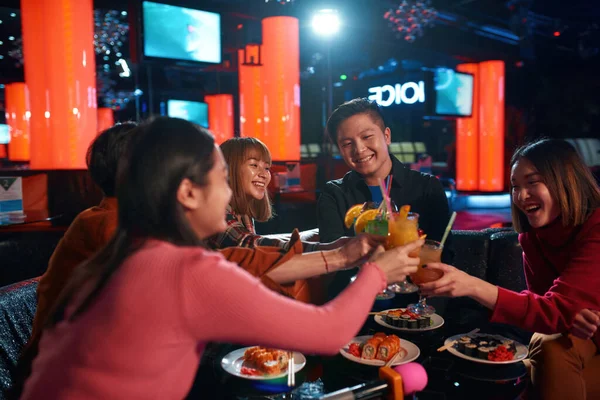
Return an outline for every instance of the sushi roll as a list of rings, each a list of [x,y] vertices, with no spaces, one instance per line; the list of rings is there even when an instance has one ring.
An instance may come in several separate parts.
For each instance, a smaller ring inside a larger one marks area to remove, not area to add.
[[[287,367],[289,358],[288,356],[288,352],[286,351],[281,350],[277,349],[269,349],[273,357],[273,361],[277,361],[280,370],[282,370]]]
[[[488,347],[483,347],[481,346],[477,348],[477,357],[484,360],[488,360],[488,356],[490,351],[490,348]]]
[[[407,328],[412,329],[416,329],[418,328],[418,324],[416,319],[412,319],[412,318],[408,320],[408,324]]]
[[[480,342],[478,343],[480,347],[485,347],[489,345],[489,342],[485,340],[480,340],[482,341],[478,341]]]
[[[410,316],[406,315],[402,315],[400,318],[399,325],[399,327],[404,328],[408,328],[408,321],[410,320]]]
[[[281,373],[281,368],[278,362],[274,360],[264,362],[262,365],[261,364],[259,369],[263,371],[264,373],[268,375],[272,375]]]
[[[378,348],[380,344],[384,339],[380,336],[375,336],[370,339],[366,341],[363,347],[361,358],[369,360],[374,359],[377,354]]]
[[[383,318],[385,323],[392,325],[392,320],[393,318],[391,314],[390,313],[386,313]]]
[[[432,321],[431,316],[423,316],[424,322],[423,321],[424,326],[422,327],[430,327],[432,325]]]
[[[468,343],[464,345],[464,354],[471,357],[476,357],[477,355],[477,345],[473,343]]]
[[[392,319],[391,325],[395,327],[399,327],[400,325],[400,317],[396,316],[393,316]]]
[[[471,339],[468,337],[461,337],[458,341],[458,349],[461,353],[465,353],[465,347],[466,345],[471,343]]]
[[[515,344],[513,340],[507,340],[509,339],[502,341],[502,345],[509,351],[514,353],[515,351],[516,353],[516,348]]]
[[[379,346],[376,358],[386,362],[391,359],[394,355],[400,351],[400,339],[395,335],[389,335],[386,339],[381,342]]]

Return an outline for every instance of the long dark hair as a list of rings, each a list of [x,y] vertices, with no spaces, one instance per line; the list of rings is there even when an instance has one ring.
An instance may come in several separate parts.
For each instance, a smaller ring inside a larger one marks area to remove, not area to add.
[[[113,274],[122,264],[126,258],[138,249],[149,237],[184,246],[203,246],[203,242],[197,237],[185,218],[183,208],[176,198],[176,192],[182,180],[186,178],[199,186],[207,185],[207,176],[214,164],[214,138],[207,130],[182,119],[159,117],[142,124],[134,129],[126,154],[120,162],[117,182],[118,216],[118,229],[107,245],[89,260],[80,266],[61,294],[51,318],[47,321],[47,326],[51,326],[64,319],[65,309],[76,293],[80,299],[68,320],[73,320],[90,306]]]
[[[557,203],[561,214],[561,222],[564,227],[582,225],[596,209],[600,207],[600,190],[591,172],[573,146],[564,140],[554,139],[542,139],[517,149],[513,155],[510,164],[511,168],[522,158],[529,160],[540,174],[545,184]],[[517,232],[526,232],[532,229],[525,214],[512,201],[511,206],[513,225]]]

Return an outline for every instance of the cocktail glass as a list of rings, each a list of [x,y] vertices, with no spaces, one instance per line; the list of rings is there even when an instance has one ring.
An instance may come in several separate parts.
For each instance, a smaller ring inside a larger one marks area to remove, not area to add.
[[[441,257],[443,249],[443,245],[439,242],[431,240],[426,240],[420,251],[420,264],[416,273],[410,275],[412,282],[419,285],[437,280],[443,276],[443,272],[439,270],[427,267],[427,264],[437,262],[437,263],[441,262]],[[420,294],[418,303],[408,305],[408,310],[419,315],[428,316],[435,313],[435,308],[426,303],[426,297]]]
[[[398,213],[394,213],[394,220],[389,219],[388,230],[388,239],[386,243],[386,249],[389,249],[405,245],[414,241],[418,240],[419,236],[418,231],[418,225],[419,215],[416,213],[410,213],[404,218]],[[388,288],[391,292],[408,294],[418,291],[418,286],[409,282],[405,279],[404,281],[391,284]],[[416,250],[411,256],[418,256],[419,250]]]

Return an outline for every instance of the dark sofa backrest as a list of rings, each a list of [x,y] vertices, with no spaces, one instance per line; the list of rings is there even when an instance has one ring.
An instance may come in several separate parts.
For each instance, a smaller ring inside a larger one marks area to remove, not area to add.
[[[0,230],[0,287],[25,280],[40,276],[45,272],[48,266],[48,262],[56,246],[65,232],[60,230],[26,231],[4,231]]]
[[[526,289],[522,260],[522,250],[518,242],[518,234],[511,229],[503,228],[497,228],[478,231],[453,231],[453,244],[455,253],[454,266],[472,275],[496,285],[515,291],[520,291]]]
[[[20,353],[24,346],[28,341],[31,334],[32,324],[37,302],[36,295],[36,291],[39,279],[33,279],[0,288],[0,395],[6,392],[12,385],[12,379]]]

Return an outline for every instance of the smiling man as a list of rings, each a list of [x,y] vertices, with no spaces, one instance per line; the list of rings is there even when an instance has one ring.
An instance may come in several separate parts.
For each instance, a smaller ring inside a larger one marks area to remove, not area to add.
[[[411,170],[390,154],[387,148],[391,141],[391,131],[385,124],[382,114],[377,104],[366,99],[357,98],[341,105],[331,115],[327,124],[327,130],[336,143],[345,162],[351,170],[343,178],[327,182],[326,186],[318,202],[318,223],[320,239],[326,242],[332,241],[343,236],[353,236],[355,232],[344,227],[344,216],[351,206],[369,201],[381,202],[382,198],[378,180],[385,179],[392,173],[390,197],[397,206],[410,205],[412,211],[419,214],[419,227],[428,235],[428,239],[441,240],[449,219],[449,205],[442,186],[438,179],[431,175]],[[444,260],[451,259],[450,252],[445,251]]]

